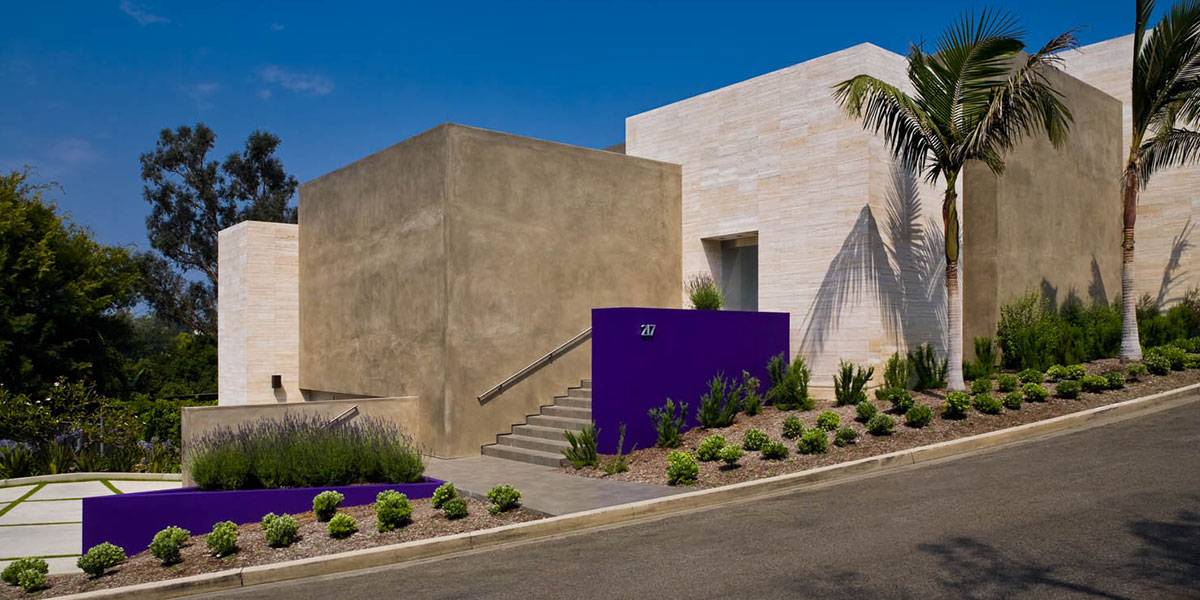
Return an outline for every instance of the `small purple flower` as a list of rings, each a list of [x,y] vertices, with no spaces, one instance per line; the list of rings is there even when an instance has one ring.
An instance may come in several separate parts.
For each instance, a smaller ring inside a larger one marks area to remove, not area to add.
[[[150,452],[153,447],[149,442],[143,440],[138,442],[139,448],[144,452]]]

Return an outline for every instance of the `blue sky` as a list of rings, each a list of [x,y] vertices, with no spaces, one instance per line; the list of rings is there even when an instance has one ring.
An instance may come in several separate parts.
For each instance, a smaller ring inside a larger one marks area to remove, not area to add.
[[[236,150],[251,131],[262,128],[282,136],[281,155],[288,170],[304,182],[442,122],[449,121],[590,147],[603,147],[623,141],[624,117],[865,41],[902,53],[912,41],[935,40],[943,27],[966,9],[993,6],[1015,12],[1029,31],[1029,43],[1034,46],[1071,27],[1085,27],[1078,36],[1085,45],[1132,31],[1133,1],[968,3],[927,1],[783,2],[628,2],[624,1],[490,2],[221,2],[185,3],[160,0],[91,0],[74,2],[11,2],[2,10],[9,24],[0,40],[0,171],[36,166],[38,181],[62,184],[53,197],[78,223],[90,227],[102,242],[147,248],[138,156],[153,147],[159,129],[204,121],[219,135],[214,159]]]

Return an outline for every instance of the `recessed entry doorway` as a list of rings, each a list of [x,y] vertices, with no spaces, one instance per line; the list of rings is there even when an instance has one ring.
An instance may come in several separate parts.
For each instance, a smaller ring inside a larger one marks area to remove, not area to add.
[[[727,310],[758,311],[758,232],[749,232],[704,240],[710,263],[724,296],[724,308]]]

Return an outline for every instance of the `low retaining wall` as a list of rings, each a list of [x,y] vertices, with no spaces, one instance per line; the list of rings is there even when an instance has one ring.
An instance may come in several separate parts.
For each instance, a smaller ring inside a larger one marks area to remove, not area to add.
[[[771,357],[782,352],[789,359],[789,314],[783,313],[635,308],[608,308],[592,310],[592,418],[598,429],[598,452],[616,453],[620,424],[626,424],[624,451],[653,446],[657,440],[655,428],[647,413],[651,409],[663,406],[668,397],[679,403],[689,404],[688,427],[695,426],[694,417],[700,398],[708,389],[707,382],[719,372],[739,383],[744,369],[760,380],[760,394],[770,385],[765,366]]]
[[[346,496],[341,506],[355,506],[373,503],[378,493],[385,490],[394,490],[406,494],[409,499],[429,498],[443,481],[426,477],[423,482],[408,484],[381,484],[301,488],[218,491],[201,491],[196,488],[145,492],[87,498],[83,498],[83,531],[81,553],[102,542],[109,542],[122,547],[130,556],[146,549],[157,532],[171,525],[182,527],[197,535],[209,533],[216,522],[227,521],[242,524],[260,521],[266,513],[289,514],[311,511],[313,498],[322,491],[335,490]]]

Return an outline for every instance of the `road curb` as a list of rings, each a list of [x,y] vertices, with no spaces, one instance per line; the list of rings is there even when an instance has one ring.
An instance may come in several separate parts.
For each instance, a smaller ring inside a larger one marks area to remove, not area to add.
[[[171,598],[372,568],[478,549],[489,548],[711,507],[794,491],[818,484],[825,484],[935,460],[959,456],[1068,431],[1093,427],[1186,404],[1197,399],[1193,394],[1200,390],[1200,383],[1182,388],[1065,415],[1033,423],[939,443],[773,477],[505,526],[485,530],[311,558],[71,595],[60,597],[65,599],[140,598]]]
[[[42,483],[56,483],[101,480],[102,479],[117,481],[181,481],[181,473],[128,473],[106,472],[77,472],[54,475],[43,475],[0,480],[0,488]]]

